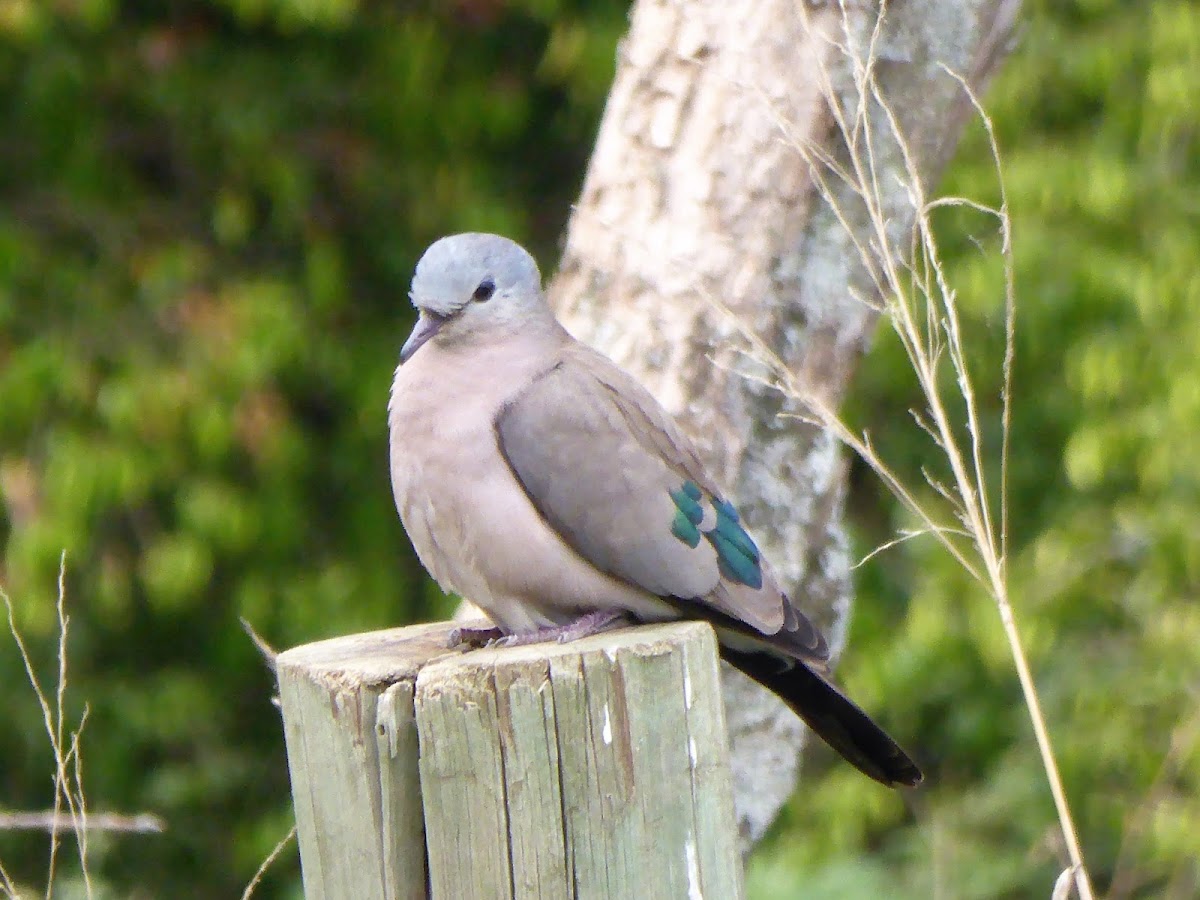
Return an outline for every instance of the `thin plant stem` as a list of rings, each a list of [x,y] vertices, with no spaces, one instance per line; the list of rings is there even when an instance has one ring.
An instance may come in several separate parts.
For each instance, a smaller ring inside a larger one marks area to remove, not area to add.
[[[850,66],[855,93],[844,100],[837,96],[823,54],[816,54],[818,75],[831,118],[844,137],[845,159],[796,137],[790,124],[777,117],[781,131],[808,163],[812,182],[859,253],[863,269],[883,303],[864,301],[873,309],[882,308],[912,367],[927,407],[914,416],[945,457],[953,480],[946,486],[926,475],[931,486],[947,500],[950,512],[963,528],[945,526],[879,457],[866,434],[848,428],[829,403],[734,317],[753,359],[772,373],[767,381],[808,408],[819,422],[868,463],[907,511],[922,523],[918,533],[930,533],[993,598],[1005,633],[1071,865],[1063,877],[1072,882],[1081,900],[1093,900],[1092,888],[1046,722],[1008,592],[1008,490],[1016,311],[1010,219],[999,150],[993,124],[967,80],[943,66],[944,71],[958,82],[984,126],[1001,191],[998,209],[960,197],[927,198],[919,166],[905,140],[901,125],[875,77],[876,56],[888,7],[884,1],[864,46],[844,0],[839,0],[842,22],[840,42],[826,37]],[[993,217],[998,224],[1004,268],[1004,334],[1000,422],[1002,437],[999,466],[998,515],[993,512],[981,421],[955,289],[949,281],[932,221],[932,212],[945,207],[967,207]],[[881,186],[887,178],[900,178],[899,192],[911,205],[913,224],[908,247],[899,247]],[[952,419],[939,375],[948,362],[965,415],[965,444]],[[902,172],[893,173],[877,158],[876,145],[889,140],[902,161]],[[854,227],[841,188],[866,215],[865,229]],[[799,15],[808,23],[806,5],[798,3]]]
[[[242,894],[242,900],[249,900],[266,872],[296,836],[297,826],[293,825],[289,831],[275,846],[258,868]]]
[[[65,713],[67,681],[67,652],[69,621],[65,605],[65,576],[66,558],[64,553],[60,559],[56,605],[58,630],[57,653],[57,680],[52,704],[36,673],[32,660],[16,623],[15,611],[10,597],[0,588],[0,596],[6,608],[9,631],[16,644],[26,672],[26,678],[33,691],[42,714],[43,725],[50,742],[55,762],[53,781],[54,795],[50,821],[50,844],[45,898],[52,900],[61,838],[62,819],[69,817],[77,843],[77,849],[86,896],[91,899],[93,892],[87,860],[87,839],[86,806],[82,783],[82,759],[80,749],[80,737],[89,711],[85,708],[77,728],[68,735]]]

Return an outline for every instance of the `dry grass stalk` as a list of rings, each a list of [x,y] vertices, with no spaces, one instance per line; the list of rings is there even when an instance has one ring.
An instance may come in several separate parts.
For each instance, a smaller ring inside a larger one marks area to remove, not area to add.
[[[46,893],[47,900],[51,900],[64,822],[69,822],[75,836],[78,858],[87,898],[94,896],[88,868],[88,831],[86,802],[83,789],[83,771],[79,740],[88,715],[86,706],[76,727],[68,732],[65,708],[67,684],[67,646],[69,619],[65,609],[65,552],[60,560],[56,606],[58,639],[57,644],[57,677],[52,700],[39,679],[16,622],[13,604],[5,592],[0,590],[7,612],[8,627],[20,653],[28,682],[33,690],[42,713],[43,723],[55,759],[53,806],[48,815],[50,843]],[[0,885],[14,897],[17,893],[11,880],[0,868]]]
[[[249,900],[266,872],[287,847],[296,837],[297,828],[294,824],[289,831],[275,846],[261,864],[247,885],[242,895],[242,900]]]
[[[786,121],[778,121],[781,132],[809,164],[812,180],[855,245],[870,283],[870,295],[858,298],[881,314],[898,337],[923,393],[927,408],[911,413],[948,463],[952,480],[945,484],[925,474],[930,487],[946,502],[941,512],[922,499],[879,456],[868,433],[850,430],[829,399],[801,373],[789,370],[776,353],[740,322],[734,322],[746,341],[747,353],[761,371],[746,375],[763,381],[801,404],[810,420],[831,431],[870,466],[922,527],[904,533],[872,554],[919,535],[932,535],[994,600],[1001,619],[1055,805],[1070,864],[1061,877],[1055,894],[1072,884],[1082,900],[1092,900],[1093,893],[1035,685],[1014,616],[1007,583],[1008,522],[1006,505],[1016,304],[1013,277],[1011,226],[997,142],[991,121],[967,80],[945,68],[944,72],[959,83],[985,128],[1001,194],[998,208],[963,197],[929,197],[896,116],[874,76],[886,11],[885,3],[864,47],[857,42],[843,1],[843,40],[836,47],[851,62],[855,89],[839,98],[827,71],[819,72],[830,114],[843,139],[845,150],[839,157],[799,137]],[[1004,274],[1005,351],[1002,374],[1001,415],[1002,444],[995,504],[989,496],[990,467],[983,448],[980,410],[968,362],[969,347],[960,320],[957,294],[947,275],[933,224],[933,213],[946,207],[967,207],[994,219],[999,235]],[[894,234],[880,182],[884,168],[876,156],[884,140],[901,153],[905,175],[901,187],[915,215],[912,233],[904,236]],[[947,366],[953,375],[953,404],[941,376]],[[956,428],[950,409],[960,404],[966,421]],[[859,208],[852,209],[840,198],[848,191]]]

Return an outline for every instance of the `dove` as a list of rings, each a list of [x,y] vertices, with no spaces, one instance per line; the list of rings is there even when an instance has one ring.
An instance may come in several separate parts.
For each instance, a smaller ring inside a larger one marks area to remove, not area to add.
[[[888,786],[915,786],[923,776],[908,754],[830,681],[830,649],[819,629],[790,601],[729,497],[707,472],[690,440],[643,386],[608,358],[569,335],[548,306],[536,261],[521,245],[499,235],[468,233],[443,237],[428,248],[416,266],[409,295],[419,317],[401,352],[388,403],[391,482],[399,517],[423,566],[442,589],[467,598],[481,608],[510,643],[575,638],[618,625],[694,619],[712,624],[725,660],[776,694],[836,751],[865,774]]]

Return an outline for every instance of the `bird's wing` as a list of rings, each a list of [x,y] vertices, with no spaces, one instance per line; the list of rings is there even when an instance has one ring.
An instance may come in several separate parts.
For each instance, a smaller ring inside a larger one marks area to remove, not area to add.
[[[532,503],[569,546],[598,569],[660,596],[704,604],[766,636],[787,631],[786,645],[810,659],[823,660],[829,653],[819,632],[792,608],[731,504],[725,501],[699,462],[695,450],[653,398],[634,379],[603,356],[578,343],[564,351],[557,364],[539,377],[498,413],[496,431],[501,451]]]

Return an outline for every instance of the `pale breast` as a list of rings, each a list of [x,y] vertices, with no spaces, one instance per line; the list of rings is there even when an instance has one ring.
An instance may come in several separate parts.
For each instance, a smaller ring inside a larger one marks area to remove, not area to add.
[[[465,596],[485,609],[495,605],[496,579],[488,564],[494,553],[492,529],[498,516],[513,524],[513,503],[527,504],[523,494],[512,496],[513,481],[498,451],[493,424],[497,411],[537,374],[551,364],[553,347],[535,344],[522,348],[475,348],[469,353],[454,352],[430,342],[396,370],[389,405],[390,464],[394,497],[402,522],[422,563],[443,589]],[[536,522],[524,522],[521,527],[537,526]]]
[[[478,352],[469,359],[457,359],[428,344],[397,370],[389,406],[390,456],[393,492],[401,519],[420,560],[442,588],[470,599],[509,631],[521,631],[570,620],[592,609],[625,608],[647,619],[669,615],[669,608],[643,591],[600,572],[576,554],[541,518],[500,453],[493,424],[498,410],[555,358],[530,352],[515,361],[510,353],[500,361]]]
[[[503,402],[489,390],[472,390],[470,370],[460,366],[433,367],[429,364],[437,354],[434,346],[426,346],[396,372],[389,408],[390,466],[394,497],[400,518],[422,563],[442,588],[486,604],[486,581],[479,575],[474,542],[468,532],[471,501],[480,469],[494,453],[495,440],[491,425],[491,409]]]

